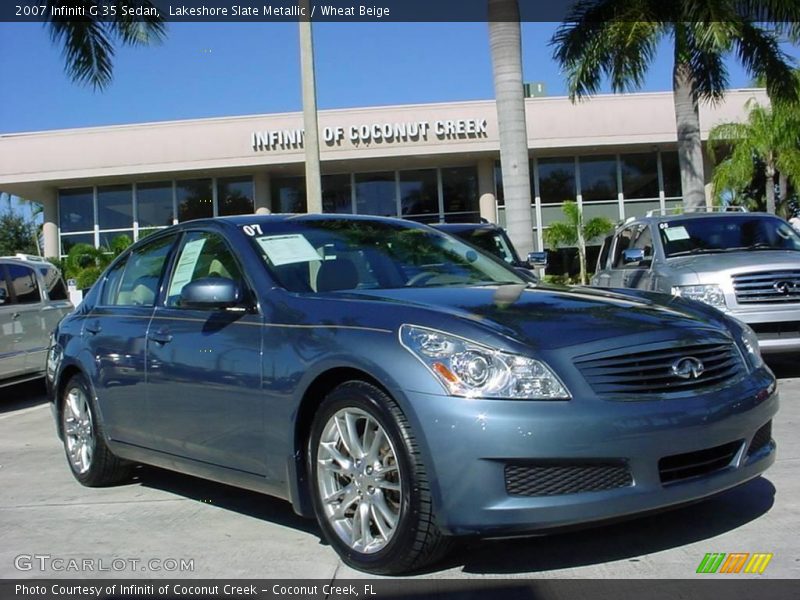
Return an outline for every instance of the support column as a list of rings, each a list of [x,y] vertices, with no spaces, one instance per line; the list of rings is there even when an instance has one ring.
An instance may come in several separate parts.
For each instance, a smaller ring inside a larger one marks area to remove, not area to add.
[[[255,214],[270,214],[272,205],[271,198],[271,180],[269,172],[257,172],[254,176],[254,210]]]
[[[44,257],[59,257],[60,253],[59,243],[58,218],[58,195],[56,190],[53,190],[42,196],[38,200],[43,205],[43,251]]]
[[[479,160],[478,167],[478,181],[479,203],[480,216],[485,219],[493,223],[497,223],[497,204],[495,195],[494,166],[495,160],[491,158]]]

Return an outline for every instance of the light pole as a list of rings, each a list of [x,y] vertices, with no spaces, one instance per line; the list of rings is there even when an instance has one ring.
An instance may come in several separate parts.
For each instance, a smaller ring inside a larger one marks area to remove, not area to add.
[[[320,159],[315,77],[312,26],[310,15],[309,0],[299,0],[301,11],[299,18],[299,30],[304,130],[305,175],[306,181],[307,213],[322,213],[322,205]]]

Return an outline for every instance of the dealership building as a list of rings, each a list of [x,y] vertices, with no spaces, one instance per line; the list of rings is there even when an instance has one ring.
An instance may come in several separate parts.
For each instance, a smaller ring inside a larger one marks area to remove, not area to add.
[[[103,247],[121,233],[136,239],[144,232],[194,218],[250,213],[306,211],[302,114],[298,112],[124,125],[0,135],[0,190],[44,205],[44,253],[48,256],[64,255],[73,244],[84,242]],[[324,212],[397,216],[426,222],[491,220],[504,225],[503,195],[499,165],[499,139],[496,110],[493,100],[320,111],[319,118]],[[680,204],[680,180],[676,148],[676,124],[671,92],[598,96],[575,105],[563,97],[526,98],[526,113],[531,166],[532,212],[536,249],[543,249],[542,233],[550,223],[563,219],[561,208],[565,200],[577,200],[586,218],[602,215],[615,221]],[[768,101],[763,89],[730,90],[721,104],[701,106],[702,139],[716,123],[745,119],[747,100]]]

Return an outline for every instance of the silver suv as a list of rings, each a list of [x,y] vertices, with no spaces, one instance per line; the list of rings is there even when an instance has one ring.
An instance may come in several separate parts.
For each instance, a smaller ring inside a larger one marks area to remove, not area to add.
[[[0,257],[0,387],[44,376],[49,336],[62,317],[72,309],[65,284],[57,268],[42,258],[23,255],[12,257]]]
[[[629,219],[604,241],[591,284],[598,287],[635,288],[682,296],[707,303],[750,325],[757,333],[762,352],[786,352],[800,350],[800,236],[787,222],[771,214],[738,212],[709,212],[657,215],[650,212],[646,217]]]

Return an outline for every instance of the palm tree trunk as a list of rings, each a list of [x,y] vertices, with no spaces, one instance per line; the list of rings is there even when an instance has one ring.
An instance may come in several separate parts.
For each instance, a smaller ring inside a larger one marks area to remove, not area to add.
[[[698,210],[706,206],[705,198],[703,161],[699,117],[698,96],[693,92],[689,65],[676,60],[673,73],[673,89],[677,131],[678,151],[683,199],[683,206],[686,211]]]
[[[766,180],[765,184],[766,192],[766,211],[771,214],[776,214],[775,187],[775,169],[772,164],[768,163],[765,168],[765,172]]]
[[[788,198],[788,177],[782,170],[779,173],[778,186],[779,184],[779,197],[777,203],[781,208],[782,212],[787,213],[783,217],[790,217],[792,212],[786,210],[787,207],[786,202]]]
[[[321,175],[317,109],[312,26],[310,18],[301,18],[299,20],[299,30],[304,128],[303,144],[304,148],[307,208],[308,213],[322,213],[321,184]],[[300,6],[305,9],[305,14],[310,15],[309,0],[300,0]]]
[[[578,248],[580,271],[580,283],[585,286],[587,282],[586,253],[586,244],[583,230],[581,222],[578,228]]]
[[[488,0],[489,38],[493,69],[500,142],[500,152],[507,230],[513,244],[523,257],[533,250],[533,228],[531,209],[531,186],[524,99],[522,83],[521,34],[518,0]]]

